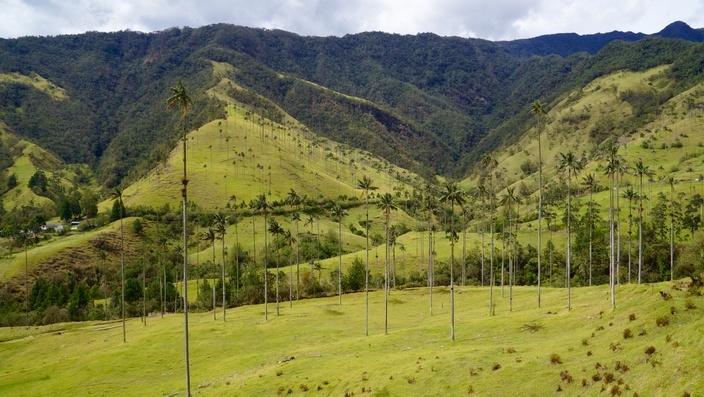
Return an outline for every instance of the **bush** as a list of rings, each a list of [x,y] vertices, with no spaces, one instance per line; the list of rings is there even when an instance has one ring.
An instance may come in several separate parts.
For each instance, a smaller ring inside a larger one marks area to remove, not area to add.
[[[659,327],[664,327],[669,325],[669,317],[665,315],[666,316],[661,316],[657,318],[656,319],[656,325]]]
[[[553,364],[562,364],[561,357],[557,354],[553,353],[550,357],[550,362]]]

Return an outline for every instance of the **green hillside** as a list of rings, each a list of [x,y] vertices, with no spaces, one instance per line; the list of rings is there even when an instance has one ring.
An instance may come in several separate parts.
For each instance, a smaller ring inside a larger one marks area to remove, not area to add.
[[[508,312],[508,295],[502,299],[495,289],[496,316],[488,316],[488,288],[458,287],[456,341],[449,341],[448,290],[435,289],[433,311],[430,316],[428,289],[393,291],[389,298],[388,336],[384,334],[383,294],[378,290],[370,294],[370,336],[364,337],[364,293],[345,295],[341,306],[336,298],[310,299],[282,305],[281,315],[264,322],[262,305],[247,306],[229,310],[226,322],[213,320],[212,313],[190,315],[190,349],[192,394],[198,396],[221,395],[485,395],[698,395],[704,391],[700,354],[702,347],[701,329],[704,300],[678,289],[674,283],[618,286],[618,307],[611,310],[606,287],[581,288],[573,294],[574,310],[566,311],[563,289],[545,289],[542,309],[535,308],[535,288],[514,288],[514,311]],[[7,395],[75,394],[127,394],[172,395],[184,393],[183,318],[179,314],[149,317],[144,325],[137,317],[127,322],[127,343],[122,343],[120,322],[91,322],[60,324],[43,327],[0,329],[0,358],[5,363],[0,381],[0,392]],[[660,290],[672,297],[666,301],[661,297]]]

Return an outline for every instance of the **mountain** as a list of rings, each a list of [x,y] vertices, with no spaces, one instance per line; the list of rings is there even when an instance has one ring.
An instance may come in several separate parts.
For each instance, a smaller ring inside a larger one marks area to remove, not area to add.
[[[194,113],[189,120],[190,126],[197,127],[223,115],[223,102],[204,93],[218,83],[212,62],[231,65],[225,76],[244,89],[231,92],[238,100],[256,108],[263,97],[319,135],[371,152],[427,178],[437,174],[454,177],[465,176],[481,156],[525,131],[530,120],[526,113],[527,104],[538,98],[548,102],[600,76],[620,69],[640,70],[671,63],[677,90],[699,79],[701,44],[671,37],[696,39],[701,32],[676,22],[654,36],[617,32],[598,35],[554,35],[512,42],[498,42],[423,34],[413,36],[366,32],[342,37],[304,37],[284,31],[247,28],[221,24],[197,28],[172,29],[148,34],[134,32],[96,33],[50,37],[28,37],[0,41],[0,118],[11,132],[50,151],[66,163],[86,163],[96,171],[100,185],[110,188],[135,180],[165,160],[177,137],[178,117],[164,107],[168,87],[180,80],[195,94]]]
[[[626,42],[633,42],[649,37],[658,37],[685,40],[695,42],[704,42],[704,29],[694,29],[684,22],[678,21],[670,24],[658,33],[650,34],[614,31],[607,33],[580,35],[573,33],[564,33],[539,36],[534,38],[499,42],[497,43],[507,51],[517,56],[523,57],[557,55],[565,57],[578,52],[585,52],[593,55],[600,51],[603,47],[612,42],[618,40]]]

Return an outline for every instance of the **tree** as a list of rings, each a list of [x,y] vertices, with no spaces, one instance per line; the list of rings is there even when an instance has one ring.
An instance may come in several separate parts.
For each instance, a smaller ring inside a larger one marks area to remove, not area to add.
[[[183,143],[183,168],[182,189],[182,205],[183,239],[183,280],[184,286],[187,285],[188,275],[188,239],[187,216],[187,186],[188,182],[187,175],[187,125],[186,120],[187,112],[192,102],[183,84],[179,81],[175,87],[168,87],[172,94],[167,100],[167,106],[169,109],[175,107],[180,107],[182,112],[181,121],[183,133],[182,137]],[[189,348],[188,327],[188,307],[187,288],[184,288],[184,308],[185,362],[186,376],[187,396],[191,396],[190,381]]]
[[[570,276],[571,270],[570,256],[571,240],[571,227],[570,223],[571,213],[571,181],[572,175],[577,173],[582,167],[582,163],[577,158],[572,151],[568,151],[567,154],[559,153],[558,170],[563,172],[567,172],[567,219],[566,223],[567,235],[566,260],[566,279],[568,295],[568,311],[571,310],[571,303]]]
[[[290,230],[285,230],[283,234],[281,243],[286,246],[290,248],[294,243],[297,243],[297,239],[293,236]],[[289,307],[292,308],[293,296],[292,297],[293,285],[293,263],[289,260],[290,265],[289,282],[290,282],[289,289]]]
[[[628,236],[629,236],[628,249],[628,282],[631,283],[632,246],[632,228],[633,220],[632,207],[633,201],[637,200],[637,194],[634,189],[630,186],[623,192],[623,197],[628,200],[629,206],[629,213],[628,217],[629,221]]]
[[[301,202],[303,199],[292,187],[291,189],[286,197],[286,201],[294,210],[291,216],[291,220],[296,223],[296,237],[298,237],[298,223],[301,219],[300,208]],[[294,239],[296,242],[296,300],[298,300],[300,296],[300,291],[301,279],[299,265],[301,261],[300,260],[298,240]],[[293,283],[293,274],[291,274],[291,279]],[[293,307],[293,301],[290,302],[291,307]]]
[[[296,277],[297,281],[296,286],[296,300],[299,300],[300,296],[300,271],[299,267],[300,263],[300,245],[298,241],[300,235],[299,230],[299,222],[301,221],[300,212],[296,210],[291,215],[291,220],[295,222],[296,232],[296,237],[292,241],[296,243]],[[292,302],[291,305],[292,308]]]
[[[670,186],[670,281],[674,281],[674,226],[675,216],[674,195],[675,185],[678,181],[672,176],[668,176],[667,181]]]
[[[377,189],[377,187],[373,185],[373,181],[370,177],[364,176],[362,179],[357,181],[357,188],[363,190],[362,194],[365,199],[365,233],[366,243],[365,252],[366,256],[365,271],[365,335],[368,336],[369,320],[369,242],[369,192]]]
[[[593,231],[594,227],[593,214],[593,205],[594,207],[593,194],[594,192],[599,186],[594,173],[591,173],[582,178],[582,185],[586,187],[589,191],[590,196],[589,201],[589,286],[593,285],[592,284],[593,256]]]
[[[121,250],[121,313],[122,317],[123,339],[123,343],[126,343],[126,332],[125,309],[125,286],[124,263],[124,238],[123,217],[124,213],[119,213],[120,217],[120,228]],[[117,203],[119,203],[119,210],[124,208],[122,197],[123,192],[120,188],[115,188],[112,193],[111,198]],[[117,210],[121,212],[123,211]]]
[[[202,233],[201,239],[211,244],[212,248],[212,263],[215,267],[215,241],[217,237],[216,231],[212,228],[209,228],[207,231]],[[216,288],[215,276],[213,279],[212,290],[212,298],[213,312],[214,320],[216,320],[216,292],[215,288]],[[224,286],[224,279],[223,284]]]
[[[423,196],[423,209],[426,213],[427,218],[428,238],[428,269],[427,274],[428,278],[429,298],[429,313],[432,317],[433,311],[433,293],[432,295],[434,284],[434,257],[433,235],[434,225],[433,221],[434,213],[437,209],[438,204],[432,192],[430,185],[427,185],[425,194]]]
[[[388,305],[389,283],[389,261],[390,253],[389,255],[390,239],[389,233],[390,221],[390,214],[392,210],[396,210],[398,208],[393,195],[388,192],[380,196],[378,205],[376,206],[384,212],[385,216],[386,249],[385,262],[385,289],[384,293],[385,301],[385,334],[388,334]]]
[[[265,320],[268,320],[268,254],[267,231],[267,225],[268,213],[272,208],[271,204],[267,202],[266,194],[260,194],[254,202],[253,205],[256,210],[262,211],[264,218],[264,250],[265,254],[264,263],[264,291],[265,313]]]
[[[280,316],[279,303],[280,300],[279,295],[279,250],[280,242],[274,240],[273,242],[275,246],[276,254],[276,273],[275,277],[276,287],[276,314]],[[270,219],[268,231],[272,236],[275,239],[279,237],[284,233],[283,229],[275,219]]]
[[[494,268],[494,203],[495,196],[492,172],[491,174],[491,169],[497,166],[498,162],[495,158],[488,154],[485,154],[482,158],[482,165],[487,173],[486,178],[488,181],[488,187],[487,192],[489,200],[490,226],[490,315],[494,315],[493,302],[493,296],[494,276],[493,272]]]
[[[638,197],[639,201],[639,206],[638,210],[639,214],[639,229],[638,244],[639,248],[638,265],[638,284],[640,284],[642,279],[643,248],[642,244],[643,238],[643,197],[644,199],[643,190],[643,176],[653,176],[654,172],[650,170],[649,166],[643,163],[642,159],[638,159],[634,164],[634,169],[635,173],[639,178],[639,193]]]
[[[515,189],[512,187],[508,187],[506,194],[501,198],[500,204],[507,206],[508,220],[508,234],[502,233],[509,242],[509,248],[513,248],[511,242],[513,238],[512,223],[512,213],[511,204],[517,202],[517,197],[515,194]],[[509,311],[512,311],[512,289],[515,255],[515,249],[509,249]],[[502,261],[502,298],[503,296],[503,273],[504,269],[503,264],[503,258]]]
[[[538,158],[539,180],[538,218],[538,239],[537,243],[538,247],[537,252],[537,280],[538,286],[537,290],[538,294],[538,308],[540,308],[541,302],[541,295],[540,291],[541,283],[541,251],[542,247],[541,243],[542,227],[542,208],[543,200],[542,167],[541,136],[541,119],[543,116],[547,116],[546,105],[536,99],[530,106],[530,114],[534,115],[537,119],[538,147]]]
[[[609,176],[609,223],[610,227],[609,240],[610,253],[609,258],[610,289],[612,308],[616,306],[615,297],[615,286],[616,282],[615,273],[616,269],[615,264],[615,233],[614,229],[615,225],[614,218],[614,192],[615,178],[619,168],[620,157],[618,154],[618,145],[612,142],[604,148],[602,155],[606,160],[605,174]]]
[[[454,258],[456,235],[454,228],[454,209],[455,205],[462,207],[465,202],[465,192],[453,181],[448,181],[444,187],[445,189],[440,199],[440,201],[446,204],[450,203],[450,216],[451,220],[450,237],[451,248],[450,271],[450,298],[451,332],[451,340],[455,341],[454,322],[454,262],[455,262]]]
[[[218,236],[217,238],[222,241],[222,263],[221,267],[222,275],[222,291],[223,313],[223,321],[226,321],[226,311],[227,303],[226,284],[225,261],[226,263],[225,240],[225,236],[227,232],[227,219],[225,215],[221,213],[216,213],[213,220],[213,225]]]
[[[331,211],[331,215],[338,223],[339,232],[338,253],[339,257],[338,276],[338,286],[339,304],[342,305],[342,252],[342,218],[347,215],[347,211],[342,208],[339,204],[335,204]]]

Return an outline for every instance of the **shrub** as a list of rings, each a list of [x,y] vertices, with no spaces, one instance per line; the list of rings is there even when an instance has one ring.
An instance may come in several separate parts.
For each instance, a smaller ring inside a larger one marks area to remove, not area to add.
[[[656,325],[659,327],[664,327],[669,325],[669,317],[665,315],[666,316],[661,316],[657,318],[656,319]]]
[[[626,339],[632,338],[632,332],[629,328],[625,328],[623,332],[623,338]]]
[[[656,350],[657,349],[653,346],[650,346],[645,349],[645,354],[649,356],[651,356]]]
[[[697,308],[695,304],[691,299],[687,299],[685,302],[685,308],[688,310],[693,310]]]
[[[630,313],[632,314],[629,314],[629,321],[633,321],[636,320],[637,317],[636,316],[634,313]]]
[[[557,354],[553,353],[550,357],[550,362],[553,364],[562,364],[562,362],[561,357]]]

